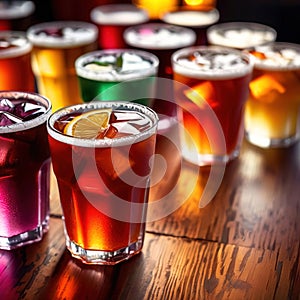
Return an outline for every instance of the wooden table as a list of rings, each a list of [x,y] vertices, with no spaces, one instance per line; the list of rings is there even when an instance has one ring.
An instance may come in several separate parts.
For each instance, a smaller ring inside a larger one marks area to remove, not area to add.
[[[300,143],[287,149],[267,150],[257,148],[244,142],[240,157],[227,166],[222,183],[213,200],[203,208],[199,209],[199,200],[207,179],[208,170],[195,168],[184,162],[175,196],[170,201],[180,201],[184,191],[188,188],[192,177],[197,177],[197,184],[188,198],[170,215],[147,224],[145,243],[142,253],[125,262],[115,266],[93,266],[85,265],[71,257],[65,246],[61,214],[58,197],[51,197],[51,208],[50,229],[41,242],[13,251],[0,251],[0,299],[169,299],[300,299]]]

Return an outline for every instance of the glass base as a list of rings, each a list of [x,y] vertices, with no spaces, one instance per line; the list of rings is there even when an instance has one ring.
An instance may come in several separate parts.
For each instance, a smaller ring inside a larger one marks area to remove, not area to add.
[[[262,148],[283,148],[288,147],[295,143],[299,140],[299,137],[297,136],[288,137],[280,139],[278,138],[271,138],[266,136],[262,136],[255,134],[251,134],[251,132],[245,132],[245,136],[248,141],[252,144]]]
[[[240,151],[239,149],[234,151],[230,154],[222,155],[204,154],[190,155],[187,153],[183,152],[182,155],[183,157],[186,161],[195,165],[201,166],[218,165],[223,165],[233,160],[239,156]]]
[[[80,260],[85,264],[108,265],[114,265],[126,260],[137,254],[141,252],[143,245],[143,239],[141,236],[136,242],[131,244],[127,247],[122,248],[115,251],[88,250],[86,250],[70,240],[68,236],[66,236],[66,245],[72,256]]]
[[[49,225],[49,219],[47,218],[43,223],[34,229],[11,237],[4,237],[0,236],[0,249],[7,250],[12,250],[26,245],[40,241],[45,233],[48,231]]]

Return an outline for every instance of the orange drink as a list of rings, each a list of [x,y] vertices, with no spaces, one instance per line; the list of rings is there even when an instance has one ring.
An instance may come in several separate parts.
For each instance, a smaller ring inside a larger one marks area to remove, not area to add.
[[[53,107],[53,111],[70,104],[82,103],[80,95],[78,82],[75,69],[75,61],[77,57],[89,51],[97,49],[98,28],[95,25],[85,22],[61,21],[59,22],[49,22],[37,24],[30,27],[27,32],[27,36],[33,45],[32,56],[32,66],[37,82],[38,91],[52,101]]]
[[[183,157],[187,160],[195,164],[202,165],[228,161],[238,156],[243,132],[244,109],[248,94],[248,87],[251,77],[253,65],[249,55],[240,51],[229,48],[217,47],[203,46],[201,47],[193,47],[182,49],[174,53],[172,57],[175,85],[175,98],[179,106],[179,116],[184,126],[184,130],[182,130],[182,147]]]
[[[151,163],[155,148],[156,131],[158,118],[154,111],[143,105],[122,101],[113,101],[107,102],[98,101],[71,106],[57,111],[49,118],[48,127],[50,147],[54,172],[57,179],[65,223],[66,244],[72,255],[89,264],[115,264],[127,259],[141,251],[144,239],[150,175],[152,167]]]
[[[300,45],[295,44],[275,42],[264,46],[259,46],[250,51],[255,58],[255,62],[253,78],[250,84],[250,94],[246,105],[245,124],[246,136],[249,141],[254,144],[263,147],[279,147],[288,146],[299,139],[300,107]]]
[[[31,56],[32,46],[26,37],[25,33],[21,32],[13,31],[0,31],[0,90],[17,90],[31,92],[35,91],[35,81],[31,66]]]

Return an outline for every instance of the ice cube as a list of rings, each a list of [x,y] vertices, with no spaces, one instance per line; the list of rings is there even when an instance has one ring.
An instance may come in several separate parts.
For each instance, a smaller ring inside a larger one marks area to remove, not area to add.
[[[28,102],[22,102],[17,104],[16,104],[14,108],[14,114],[19,117],[23,118],[24,121],[32,119],[36,117],[40,114],[42,114],[45,110],[46,109],[42,106]]]
[[[12,112],[14,107],[14,104],[9,100],[4,98],[0,100],[0,111],[5,111]]]
[[[22,119],[17,117],[12,114],[8,112],[1,112],[0,110],[0,126],[8,126],[17,123],[21,123],[22,121]]]

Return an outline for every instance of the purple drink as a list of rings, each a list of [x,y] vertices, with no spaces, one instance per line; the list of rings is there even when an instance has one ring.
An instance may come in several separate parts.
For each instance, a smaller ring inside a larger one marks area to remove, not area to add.
[[[30,243],[41,240],[43,233],[47,231],[48,227],[49,195],[49,182],[50,156],[45,122],[51,111],[51,105],[49,101],[38,94],[19,92],[0,92],[0,248],[9,250]]]

